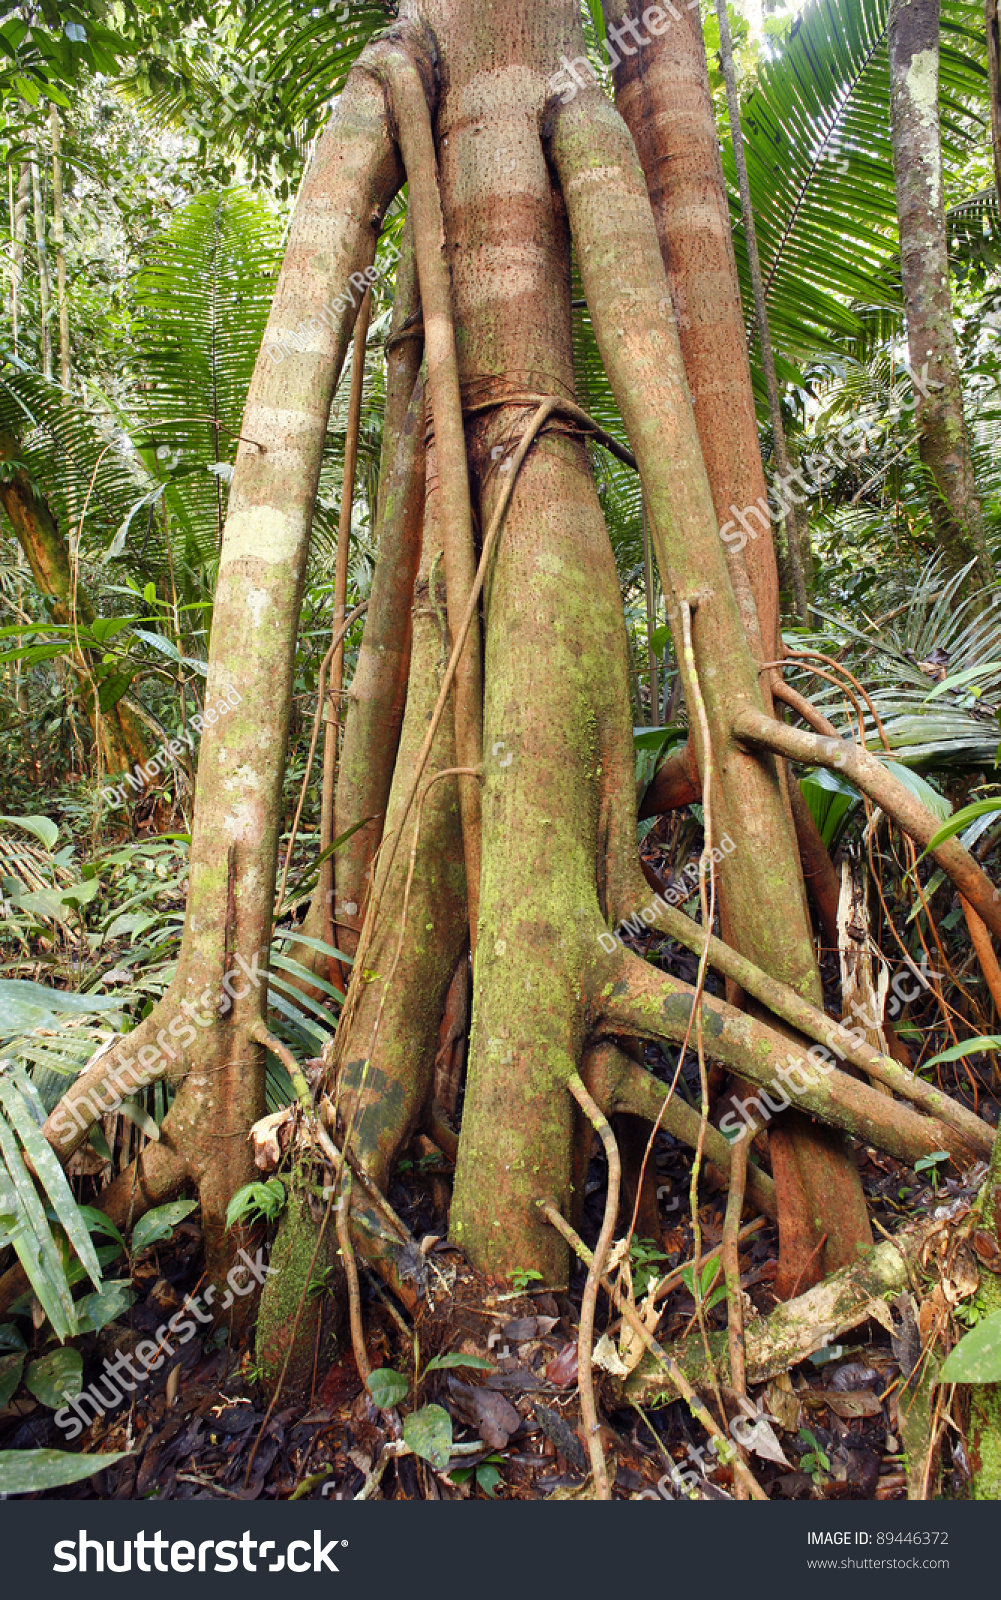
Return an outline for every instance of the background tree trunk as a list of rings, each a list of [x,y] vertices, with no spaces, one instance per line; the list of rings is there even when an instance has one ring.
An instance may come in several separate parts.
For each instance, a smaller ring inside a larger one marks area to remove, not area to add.
[[[46,501],[20,466],[0,476],[0,503],[7,515],[40,592],[51,599],[53,621],[66,625],[74,615],[87,626],[95,620],[95,611],[85,590],[78,583],[74,595],[69,550]],[[89,658],[86,650],[70,651],[78,670],[76,696],[94,730],[105,773],[127,772],[137,763],[144,764],[153,752],[142,724],[122,699],[103,714],[95,707],[92,683],[85,669]],[[13,434],[0,427],[0,464],[20,459],[19,443]]]
[[[63,169],[61,153],[61,125],[57,108],[53,103],[50,107],[50,128],[52,163],[53,205],[53,237],[56,259],[56,279],[60,358],[60,381],[63,389],[69,389],[71,380],[71,360],[63,204]]]
[[[901,265],[910,365],[917,379],[915,415],[921,460],[929,476],[929,499],[933,527],[949,569],[955,571],[976,560],[970,583],[987,586],[994,578],[984,539],[982,510],[975,487],[955,339],[948,258],[938,102],[939,56],[939,0],[891,0],[889,23],[892,138],[900,237]]]

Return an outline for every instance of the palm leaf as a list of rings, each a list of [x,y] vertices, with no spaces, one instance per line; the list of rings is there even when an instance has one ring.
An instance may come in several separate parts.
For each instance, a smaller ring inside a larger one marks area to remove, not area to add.
[[[773,338],[777,348],[798,359],[855,335],[861,324],[852,303],[894,309],[899,302],[895,188],[889,127],[888,0],[813,0],[797,17],[779,57],[761,66],[758,84],[744,102],[742,118],[750,185]],[[956,164],[967,150],[979,119],[969,108],[985,95],[985,73],[976,36],[968,27],[969,11],[959,0],[944,0],[939,86],[944,159]],[[733,201],[734,239],[745,307],[753,304],[738,202]],[[727,143],[723,163],[735,193],[732,147]]]

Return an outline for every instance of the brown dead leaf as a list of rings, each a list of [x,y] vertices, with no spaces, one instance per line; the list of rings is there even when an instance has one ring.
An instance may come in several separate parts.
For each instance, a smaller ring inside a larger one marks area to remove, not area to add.
[[[979,1285],[980,1275],[971,1252],[964,1248],[957,1251],[952,1263],[950,1275],[942,1277],[941,1284],[944,1297],[950,1306],[957,1306],[971,1297]]]
[[[545,1367],[545,1376],[548,1381],[559,1387],[567,1387],[576,1383],[577,1379],[577,1341],[570,1341]]]
[[[986,1269],[994,1273],[1001,1273],[1001,1252],[992,1236],[985,1229],[978,1229],[974,1233],[972,1243],[978,1258]]]
[[[281,1159],[283,1147],[287,1145],[295,1112],[293,1107],[288,1107],[261,1119],[251,1127],[249,1137],[253,1147],[255,1165],[261,1170],[266,1172],[275,1170]]]
[[[791,1379],[788,1373],[783,1373],[768,1383],[764,1393],[765,1408],[786,1432],[795,1433],[799,1429],[800,1401],[793,1388]]]
[[[825,1397],[827,1406],[835,1415],[843,1420],[849,1420],[853,1418],[875,1416],[882,1413],[882,1406],[875,1394],[865,1389],[853,1392],[839,1393],[827,1391]]]

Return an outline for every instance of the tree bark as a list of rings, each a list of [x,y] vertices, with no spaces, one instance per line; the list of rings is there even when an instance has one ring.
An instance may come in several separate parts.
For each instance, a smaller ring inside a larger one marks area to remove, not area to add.
[[[51,292],[46,243],[45,221],[39,165],[33,160],[30,166],[33,201],[34,227],[39,280],[40,315],[43,371],[46,378],[51,380],[53,374],[50,314]]]
[[[53,194],[53,236],[56,258],[56,278],[60,357],[60,381],[63,388],[68,390],[71,382],[71,360],[63,204],[63,170],[61,152],[61,125],[56,105],[50,104],[50,118]]]
[[[915,415],[920,457],[927,474],[932,524],[948,568],[954,572],[975,561],[970,584],[987,586],[994,578],[985,542],[982,509],[975,485],[955,337],[948,256],[938,100],[939,60],[939,0],[892,0],[889,17],[891,121],[904,302],[911,373],[917,378]]]
[[[726,545],[730,574],[749,639],[760,633],[762,659],[775,660],[779,650],[779,599],[777,566],[768,512],[761,518],[756,511],[767,499],[726,191],[712,104],[700,15],[695,7],[637,49],[620,38],[622,53],[613,68],[616,103],[633,137],[646,181],[671,297],[703,457],[719,527],[732,522],[736,512],[751,508],[748,539],[742,549],[735,539]],[[605,0],[604,17],[609,28],[629,13],[631,0]],[[750,619],[746,596],[749,579],[755,621]]]
[[[688,705],[697,703],[680,635],[680,601],[693,608],[693,660],[706,707],[711,750],[695,737],[704,790],[707,764],[712,762],[715,837],[730,835],[737,845],[718,870],[730,926],[743,950],[753,950],[758,964],[818,1003],[822,999],[795,840],[774,764],[739,761],[733,731],[735,718],[743,708],[763,714],[759,675],[748,645],[723,556],[691,406],[666,281],[643,179],[628,133],[618,116],[595,90],[586,88],[553,116],[552,153],[568,210],[595,333],[639,466]],[[772,1141],[790,1152],[787,1194],[796,1195],[818,1274],[845,1263],[869,1233],[861,1187],[848,1147],[812,1140],[808,1127],[791,1116]],[[807,1261],[801,1250],[784,1251],[783,1276],[791,1284]],[[833,1194],[838,1194],[837,1223],[820,1219]],[[826,1230],[827,1244],[816,1249]]]
[[[357,945],[373,859],[381,841],[406,702],[411,645],[411,600],[420,558],[425,496],[424,385],[419,381],[423,344],[411,225],[406,225],[397,271],[393,313],[387,349],[387,388],[375,531],[377,560],[355,672],[347,696],[345,731],[335,798],[335,838],[369,818],[337,853],[333,867],[335,943],[352,955]]]
[[[335,568],[332,631],[335,638],[342,632],[345,618],[352,515],[371,302],[371,290],[366,290],[359,307],[352,348],[352,363]],[[335,795],[338,771],[344,673],[344,639],[335,649],[329,675],[324,710],[324,733],[319,844],[321,855],[329,850],[335,838]],[[315,899],[322,908],[322,939],[336,945],[334,899],[335,864],[331,855],[321,862]]]

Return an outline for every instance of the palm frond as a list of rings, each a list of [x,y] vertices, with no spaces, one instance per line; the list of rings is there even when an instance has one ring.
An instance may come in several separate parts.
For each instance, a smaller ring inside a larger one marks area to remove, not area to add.
[[[166,485],[162,503],[178,529],[178,555],[190,558],[192,545],[204,562],[215,558],[225,514],[228,479],[240,433],[246,397],[270,307],[279,265],[280,225],[264,201],[236,188],[197,196],[177,214],[152,246],[151,257],[136,281],[135,366],[143,376],[135,396],[136,444],[152,481]]]
[[[758,84],[745,100],[742,117],[750,185],[774,341],[778,349],[797,359],[852,336],[860,327],[852,302],[892,309],[899,302],[895,190],[889,120],[888,0],[812,0],[794,22],[780,56],[761,67]],[[980,119],[970,108],[984,98],[985,72],[962,0],[944,0],[939,91],[945,161],[961,161]],[[752,306],[746,250],[738,203],[733,201],[734,239],[745,306]],[[735,193],[732,147],[726,144],[723,162]]]

